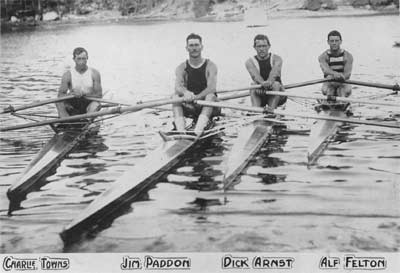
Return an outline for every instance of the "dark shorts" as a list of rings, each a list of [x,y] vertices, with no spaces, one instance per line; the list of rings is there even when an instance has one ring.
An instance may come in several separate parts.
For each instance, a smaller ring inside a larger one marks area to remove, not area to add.
[[[91,102],[91,101],[85,98],[73,98],[66,101],[65,102],[66,111],[71,115],[87,114],[87,108]]]
[[[185,117],[191,118],[196,120],[200,114],[203,106],[197,104],[189,103],[182,103],[183,113]],[[221,115],[221,108],[217,107],[213,107],[213,111],[211,117],[211,118],[217,116]]]

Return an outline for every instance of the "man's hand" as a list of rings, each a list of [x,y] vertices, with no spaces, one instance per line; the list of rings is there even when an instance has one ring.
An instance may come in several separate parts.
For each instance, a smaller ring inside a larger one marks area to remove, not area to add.
[[[84,96],[83,92],[80,90],[73,90],[70,94],[77,98],[80,98]]]
[[[196,98],[195,94],[189,91],[185,91],[183,95],[183,98],[185,102],[191,102],[195,100]]]
[[[267,90],[272,90],[273,81],[269,80],[267,80],[261,83],[261,85]]]
[[[345,80],[345,76],[341,73],[337,72],[334,72],[333,77],[334,79],[339,81],[343,81]]]

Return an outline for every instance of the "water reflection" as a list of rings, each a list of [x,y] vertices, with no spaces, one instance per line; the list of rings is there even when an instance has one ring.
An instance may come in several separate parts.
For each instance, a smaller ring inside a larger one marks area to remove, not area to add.
[[[8,211],[8,215],[13,215],[13,211],[26,208],[20,204],[26,199],[28,194],[37,191],[42,191],[43,196],[47,195],[46,185],[49,183],[56,183],[65,176],[69,178],[78,177],[86,177],[91,175],[100,173],[106,169],[105,163],[99,164],[92,164],[88,162],[86,163],[74,165],[75,164],[67,165],[67,167],[77,169],[74,172],[63,175],[59,173],[57,179],[52,178],[53,175],[57,173],[58,165],[54,166],[43,175],[33,184],[29,186],[25,186],[23,191],[18,191],[18,195],[8,193],[9,199],[10,199]],[[96,157],[96,153],[108,150],[108,148],[104,143],[104,138],[98,135],[97,136],[98,130],[92,131],[80,145],[73,150],[69,155],[70,158],[79,158],[75,156],[79,153],[81,159],[90,160]],[[57,187],[55,185],[52,190],[52,196],[64,196],[64,193],[56,191]],[[98,180],[92,179],[83,179],[82,183],[88,185],[95,183]],[[41,204],[36,204],[35,207],[45,205],[45,203]],[[85,190],[85,187],[78,187],[81,189]],[[29,205],[30,201],[29,201],[27,206],[31,208]],[[45,199],[44,202],[48,202]]]

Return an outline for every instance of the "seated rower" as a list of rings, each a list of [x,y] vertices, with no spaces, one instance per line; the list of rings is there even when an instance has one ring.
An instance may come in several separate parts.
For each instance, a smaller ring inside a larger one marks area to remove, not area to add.
[[[176,69],[175,94],[174,98],[183,97],[186,102],[182,103],[173,104],[173,110],[175,126],[178,131],[185,131],[185,117],[191,117],[195,125],[194,132],[197,135],[201,135],[212,118],[220,114],[220,108],[202,106],[192,103],[193,100],[217,101],[217,97],[216,93],[217,69],[216,65],[210,59],[204,59],[201,54],[203,49],[202,39],[199,35],[191,33],[186,39],[186,49],[189,54],[189,59],[179,65]]]
[[[269,39],[266,35],[259,34],[255,36],[253,46],[257,54],[255,56],[248,59],[245,64],[246,68],[255,84],[261,84],[263,88],[250,90],[250,94],[252,106],[261,107],[269,106],[267,107],[272,110],[279,106],[283,105],[287,99],[285,96],[268,95],[268,90],[277,91],[284,91],[281,80],[282,58],[275,54],[270,53],[269,50],[271,46]]]
[[[318,59],[320,66],[325,78],[331,79],[336,81],[329,82],[325,82],[322,87],[322,93],[325,95],[334,96],[347,97],[351,95],[351,86],[348,84],[339,81],[349,80],[352,72],[353,58],[351,54],[347,50],[341,49],[342,37],[338,31],[334,30],[328,33],[327,42],[330,48],[321,54]]]
[[[101,106],[99,102],[89,100],[84,97],[85,95],[100,98],[102,97],[102,91],[100,73],[95,69],[87,66],[88,54],[87,50],[81,47],[79,47],[74,49],[73,54],[73,59],[75,63],[75,66],[63,74],[58,94],[58,97],[62,97],[68,95],[74,95],[77,97],[56,104],[58,112],[60,118],[93,112],[100,110]]]

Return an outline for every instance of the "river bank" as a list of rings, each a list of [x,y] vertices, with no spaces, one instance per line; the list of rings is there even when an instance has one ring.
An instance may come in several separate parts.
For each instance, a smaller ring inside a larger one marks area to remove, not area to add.
[[[72,13],[64,14],[55,20],[39,21],[32,18],[26,20],[12,21],[8,21],[2,20],[1,27],[2,32],[23,30],[29,28],[48,28],[54,26],[82,24],[134,23],[147,23],[163,21],[195,21],[210,22],[253,21],[254,18],[265,23],[269,20],[279,19],[338,17],[382,16],[385,15],[399,15],[399,9],[397,4],[375,7],[370,5],[366,5],[355,7],[347,4],[331,6],[324,5],[317,10],[309,10],[313,8],[305,6],[305,1],[291,1],[270,1],[268,6],[262,4],[262,2],[257,2],[250,4],[250,1],[243,1],[239,4],[231,2],[213,5],[211,9],[206,12],[199,12],[197,7],[183,7],[171,5],[157,6],[149,11],[138,14],[134,14],[122,15],[121,10],[94,10],[89,13],[83,15],[79,15]],[[250,25],[254,23],[249,22]]]

